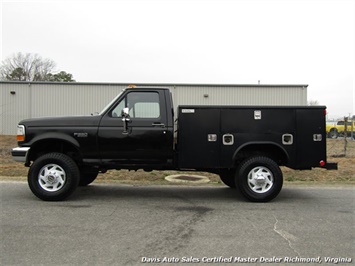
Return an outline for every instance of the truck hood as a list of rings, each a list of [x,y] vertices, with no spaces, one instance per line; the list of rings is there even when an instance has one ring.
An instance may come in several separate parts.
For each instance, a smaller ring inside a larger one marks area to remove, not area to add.
[[[102,117],[99,115],[95,115],[93,116],[78,116],[56,117],[48,117],[40,118],[26,119],[19,122],[20,125],[24,125],[27,127],[69,127],[73,126],[76,127],[87,126],[89,127],[98,126],[100,121]]]

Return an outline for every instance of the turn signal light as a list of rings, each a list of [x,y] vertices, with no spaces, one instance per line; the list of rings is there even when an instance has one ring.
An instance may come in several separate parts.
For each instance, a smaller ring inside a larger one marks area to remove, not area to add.
[[[17,135],[17,141],[24,141],[25,140],[25,136],[23,135]]]
[[[25,127],[22,125],[18,125],[17,128],[17,141],[24,141],[25,139]]]

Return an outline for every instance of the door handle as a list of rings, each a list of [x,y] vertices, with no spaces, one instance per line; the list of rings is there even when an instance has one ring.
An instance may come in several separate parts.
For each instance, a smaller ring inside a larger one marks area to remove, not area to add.
[[[161,123],[160,123],[156,122],[158,123],[153,123],[152,126],[155,127],[165,127],[165,124]]]

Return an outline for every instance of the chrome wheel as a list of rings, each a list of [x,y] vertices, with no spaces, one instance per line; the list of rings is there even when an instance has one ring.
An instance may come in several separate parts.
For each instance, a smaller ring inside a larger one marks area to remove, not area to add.
[[[268,157],[264,156],[256,156],[245,159],[240,165],[236,173],[236,184],[242,194],[248,199],[255,202],[265,202],[269,201],[273,199],[278,195],[281,190],[283,183],[283,176],[280,168],[276,162],[272,159]]]
[[[66,181],[66,174],[62,167],[56,164],[47,164],[40,169],[38,176],[38,182],[41,188],[49,192],[55,192],[60,190],[64,185]]]
[[[260,193],[264,193],[270,190],[273,186],[274,182],[274,178],[272,173],[268,168],[261,166],[259,166],[254,168],[249,172],[248,177],[247,183],[249,187],[253,192]]]

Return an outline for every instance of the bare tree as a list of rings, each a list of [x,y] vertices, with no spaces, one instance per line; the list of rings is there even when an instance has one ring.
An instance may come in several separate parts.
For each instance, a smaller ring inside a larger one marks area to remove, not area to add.
[[[51,73],[55,67],[55,62],[50,59],[43,58],[37,54],[26,53],[26,54],[19,52],[4,60],[1,65],[0,70],[0,76],[1,80],[6,80],[29,81],[47,81]]]

